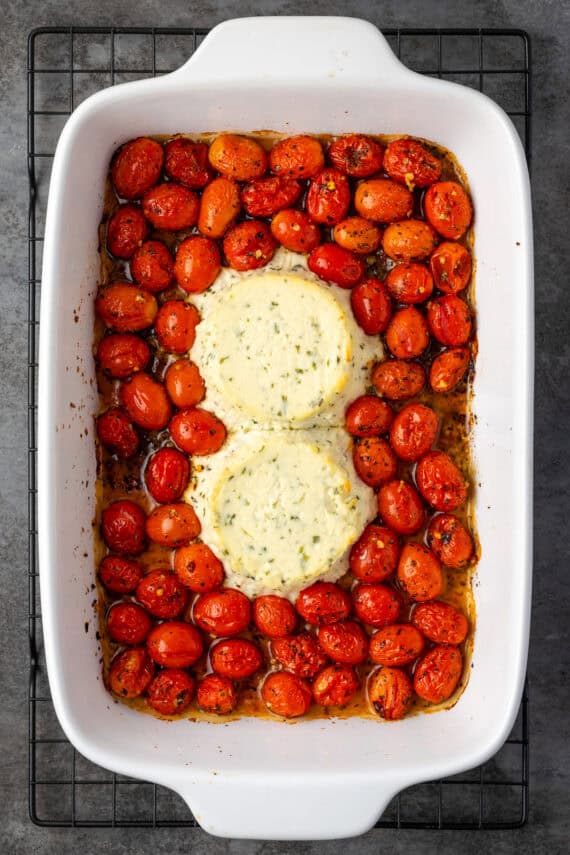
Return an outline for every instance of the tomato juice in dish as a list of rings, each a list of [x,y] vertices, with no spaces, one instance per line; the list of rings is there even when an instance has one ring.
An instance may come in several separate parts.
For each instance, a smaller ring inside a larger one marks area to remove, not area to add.
[[[434,144],[405,137],[278,135],[264,134],[137,139],[124,144],[112,158],[101,231],[101,281],[96,303],[96,359],[101,408],[97,421],[98,478],[97,553],[104,678],[114,696],[146,712],[217,720],[249,714],[285,718],[356,715],[389,720],[453,705],[467,682],[475,619],[470,580],[479,551],[473,520],[473,471],[468,439],[471,421],[469,390],[476,354],[471,254],[473,213],[465,179],[452,154]]]

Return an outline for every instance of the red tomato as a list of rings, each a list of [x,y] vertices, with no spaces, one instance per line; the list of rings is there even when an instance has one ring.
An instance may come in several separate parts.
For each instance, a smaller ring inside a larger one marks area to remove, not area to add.
[[[135,590],[138,583],[142,577],[142,570],[140,566],[136,561],[118,556],[109,555],[104,558],[99,566],[99,578],[106,589],[114,593],[121,594],[131,593]]]
[[[439,234],[448,239],[458,239],[466,232],[472,220],[473,210],[469,197],[461,185],[453,181],[443,181],[432,185],[425,194],[423,202],[425,215],[428,221]]]
[[[305,212],[291,209],[281,211],[274,216],[271,223],[271,233],[278,242],[287,249],[293,252],[310,252],[321,243],[321,234],[319,228],[309,217]]]
[[[150,655],[155,662],[162,667],[179,669],[186,668],[194,664],[201,657],[203,650],[203,645],[201,635],[195,627],[186,622],[170,620],[156,625],[151,631],[147,640],[147,648]]]
[[[405,219],[412,214],[413,206],[413,196],[407,189],[389,179],[379,178],[373,178],[361,182],[356,189],[354,200],[355,208],[361,216],[373,221],[386,224]]]
[[[131,457],[136,453],[139,447],[139,437],[129,417],[120,408],[111,408],[99,416],[96,423],[97,435],[100,442],[119,458],[124,459]]]
[[[348,180],[344,174],[337,169],[325,168],[310,181],[305,205],[307,213],[314,222],[329,225],[333,225],[340,222],[345,216],[350,205],[351,193]]]
[[[410,306],[396,312],[392,317],[385,334],[386,345],[393,355],[401,359],[412,359],[420,355],[429,345],[429,335],[428,326],[424,317],[416,308]]]
[[[205,394],[205,384],[197,366],[187,358],[175,360],[167,369],[164,382],[168,395],[175,406],[183,409],[193,407],[201,401]]]
[[[246,639],[231,638],[219,642],[212,646],[210,653],[210,660],[212,668],[217,674],[236,680],[249,677],[261,668],[263,664],[263,657],[257,645]]]
[[[276,247],[276,243],[267,224],[258,220],[250,220],[237,225],[228,231],[223,241],[224,253],[229,265],[234,269],[241,271],[257,269],[266,265],[273,257]]]
[[[154,616],[161,619],[169,619],[177,617],[184,611],[188,602],[188,594],[176,575],[167,569],[155,569],[142,578],[136,589],[136,596],[140,603]]]
[[[417,304],[423,302],[429,298],[433,291],[433,277],[425,265],[416,263],[403,263],[395,266],[388,274],[385,281],[386,286],[391,295],[396,301],[408,304]]]
[[[385,523],[398,534],[414,534],[423,526],[425,518],[424,506],[418,493],[410,483],[400,480],[394,480],[382,486],[378,493],[378,509]]]
[[[315,702],[325,707],[337,706],[341,707],[346,705],[354,696],[358,690],[359,686],[358,676],[351,666],[340,664],[333,664],[323,669],[316,677],[312,685],[313,695]]]
[[[463,667],[462,657],[458,648],[447,646],[436,646],[427,652],[418,663],[414,673],[414,690],[418,696],[434,704],[438,704],[449,699],[455,690],[459,682]]]
[[[374,335],[384,332],[389,322],[392,312],[392,303],[384,283],[374,277],[366,277],[351,291],[351,303],[353,312],[357,322],[367,335]]]
[[[115,283],[105,288],[96,299],[96,311],[106,326],[119,332],[134,332],[142,330],[152,325],[158,310],[157,302],[154,296],[142,288],[126,283]]]
[[[350,553],[350,569],[354,577],[359,580],[369,582],[381,582],[386,579],[395,571],[400,549],[398,538],[390,529],[370,523],[365,529],[359,539],[353,546]]]
[[[390,405],[373,395],[364,395],[353,401],[346,411],[346,429],[352,435],[358,437],[371,437],[385,434],[389,429],[393,419],[393,411]]]
[[[227,715],[231,713],[237,704],[237,695],[232,681],[228,678],[213,674],[208,674],[200,683],[198,687],[197,698],[198,706],[204,711],[212,714],[221,715]]]
[[[196,593],[206,593],[220,588],[224,579],[224,570],[221,562],[207,545],[202,543],[193,543],[175,550],[174,559],[174,569],[180,581],[192,591]]]
[[[431,300],[427,308],[427,320],[431,334],[440,342],[445,345],[454,346],[464,345],[468,340],[471,334],[472,326],[471,312],[467,304],[457,296],[451,294]]]
[[[397,720],[403,718],[410,708],[413,695],[412,684],[407,674],[399,668],[387,667],[381,667],[370,675],[368,683],[368,697],[373,708],[379,715],[387,720]]]
[[[420,403],[411,403],[406,406],[396,415],[390,431],[390,442],[398,457],[407,461],[413,461],[418,459],[432,448],[438,436],[440,423],[439,417],[432,408]]]
[[[139,696],[146,690],[153,677],[155,669],[154,665],[143,646],[125,650],[113,659],[109,673],[109,685],[112,692],[124,698],[131,698]]]
[[[397,469],[397,460],[387,441],[379,437],[365,437],[354,444],[352,453],[355,470],[362,481],[370,486],[375,487],[395,477]]]
[[[393,180],[406,185],[411,191],[415,187],[425,187],[439,180],[442,172],[442,165],[438,158],[434,155],[422,144],[412,139],[399,139],[391,142],[387,146],[384,158],[384,168],[386,172]]]
[[[308,136],[299,135],[284,139],[276,143],[269,152],[269,162],[272,173],[293,178],[311,178],[318,174],[324,166],[324,154],[319,140]]]
[[[348,620],[322,626],[319,631],[319,644],[330,659],[344,664],[353,665],[359,664],[366,659],[368,652],[368,638],[361,625],[355,621]]]
[[[145,472],[145,482],[148,490],[153,498],[160,503],[167,503],[176,501],[181,498],[188,485],[190,474],[190,467],[187,457],[178,450],[171,448],[162,448],[149,458]]]
[[[185,671],[173,668],[160,671],[150,684],[147,690],[147,702],[155,711],[168,716],[183,712],[189,706],[195,691],[195,679]]]
[[[150,540],[163,546],[175,548],[186,545],[200,534],[201,524],[192,506],[183,502],[160,505],[153,510],[147,519],[146,526],[147,534]]]
[[[343,288],[352,288],[361,280],[365,272],[365,264],[359,256],[345,249],[334,243],[328,243],[317,247],[309,254],[308,265],[310,271],[322,279]]]
[[[102,532],[104,541],[110,550],[121,555],[137,555],[144,551],[146,543],[145,530],[146,516],[144,510],[137,504],[129,500],[119,500],[111,503],[102,511]]]
[[[294,636],[289,636],[272,640],[271,645],[271,651],[274,658],[287,670],[302,678],[310,679],[329,662],[315,635],[307,633],[301,633]]]
[[[178,136],[165,144],[165,173],[173,180],[192,189],[203,189],[213,177],[214,173],[209,164],[208,157],[208,144],[196,142]]]
[[[135,335],[128,333],[118,333],[105,336],[99,344],[97,351],[97,359],[102,370],[111,377],[123,379],[138,371],[144,370],[150,359],[150,348],[144,340]]]
[[[397,622],[400,615],[402,604],[400,596],[394,589],[382,584],[366,583],[357,584],[353,591],[354,610],[359,619],[364,623],[374,627],[380,627]]]
[[[146,137],[140,137],[125,144],[115,153],[111,168],[111,178],[114,186],[119,196],[128,199],[133,199],[141,196],[159,180],[164,160],[164,153],[161,144]]]
[[[389,257],[399,262],[422,261],[429,257],[437,245],[437,236],[429,224],[421,220],[411,219],[389,224],[384,233],[382,243],[384,251]]]
[[[310,687],[306,682],[290,673],[284,671],[271,673],[267,676],[261,687],[261,696],[268,709],[277,716],[288,718],[301,716],[308,712],[312,702],[312,695]]]
[[[434,391],[440,393],[446,393],[453,390],[463,378],[469,365],[470,359],[470,352],[468,348],[464,347],[447,349],[441,353],[434,359],[430,368],[430,373],[429,377],[431,386]]]
[[[297,615],[293,606],[287,599],[274,595],[264,595],[256,598],[253,603],[253,620],[258,630],[264,635],[270,638],[281,638],[290,634],[294,631],[297,620]]]
[[[155,322],[155,331],[159,343],[165,350],[177,354],[182,354],[188,351],[194,343],[196,326],[200,321],[200,316],[195,306],[180,300],[169,300],[160,306]]]
[[[172,409],[163,385],[154,379],[150,374],[139,372],[123,383],[120,392],[121,401],[133,421],[142,428],[146,430],[161,430],[167,425],[171,415]]]
[[[250,181],[263,175],[267,168],[267,156],[265,151],[259,143],[253,139],[235,134],[222,134],[214,139],[209,148],[208,155],[210,164],[219,172],[229,178],[239,181]]]
[[[342,247],[360,254],[367,255],[377,250],[380,245],[381,239],[381,231],[374,223],[361,217],[356,216],[352,216],[344,219],[335,225],[333,232],[334,240]]]
[[[351,607],[351,598],[348,592],[333,583],[327,582],[316,582],[302,591],[296,601],[296,609],[303,619],[309,623],[318,626],[335,622],[348,617]]]
[[[171,253],[164,243],[156,240],[147,240],[135,252],[132,258],[130,268],[132,276],[136,282],[146,289],[152,292],[159,292],[164,290],[172,283],[174,272],[174,263]]]
[[[229,227],[234,223],[241,209],[239,185],[230,179],[220,176],[209,183],[204,189],[200,202],[198,221],[198,229],[201,234],[210,238],[221,238]]]
[[[439,451],[432,451],[423,457],[419,462],[416,469],[416,481],[419,491],[427,502],[435,509],[441,511],[450,511],[454,510],[464,503],[467,497],[468,484],[460,471],[448,455]]]
[[[425,383],[425,371],[419,363],[393,359],[384,361],[376,366],[373,371],[371,380],[378,394],[391,400],[404,400],[419,394]]]
[[[403,666],[411,663],[420,655],[424,647],[424,640],[418,629],[413,624],[399,623],[383,627],[374,633],[370,641],[370,647],[369,654],[372,661],[376,664],[388,666]]]
[[[208,593],[199,597],[194,606],[193,617],[195,623],[207,632],[215,636],[234,636],[245,630],[249,625],[251,618],[251,607],[249,599],[240,590],[224,588],[219,591]]]
[[[429,640],[438,644],[450,644],[457,645],[465,641],[469,629],[469,625],[466,617],[451,605],[440,601],[419,604],[415,607],[411,618],[414,625]]]
[[[358,134],[348,134],[337,138],[329,145],[328,156],[336,168],[354,177],[360,178],[370,176],[382,169],[383,157],[384,153],[381,145],[369,137]]]
[[[436,555],[428,548],[420,543],[411,542],[404,545],[400,555],[397,572],[398,581],[410,598],[416,601],[425,601],[434,599],[441,595],[444,587],[444,578],[440,562]]]
[[[118,603],[109,610],[106,623],[108,634],[113,641],[123,645],[139,645],[144,643],[150,631],[152,624],[150,617],[142,607],[134,603]]]
[[[454,294],[462,290],[468,285],[472,271],[472,260],[469,252],[463,245],[453,242],[444,242],[439,245],[430,258],[431,271],[437,288],[445,293]]]
[[[473,554],[473,543],[469,533],[461,521],[451,514],[439,514],[432,519],[427,530],[427,543],[444,565],[455,568],[461,568],[467,566]]]
[[[170,433],[177,446],[186,453],[198,456],[208,455],[214,453],[220,449],[226,438],[226,429],[222,422],[210,412],[200,408],[194,407],[179,411],[172,419],[169,426]]]
[[[218,244],[210,238],[199,236],[191,236],[183,241],[178,248],[174,268],[174,273],[179,286],[188,293],[202,293],[215,281],[221,268],[221,259]]]
[[[199,200],[197,194],[186,187],[172,182],[156,185],[144,194],[142,201],[143,214],[155,229],[174,231],[187,229],[196,224],[198,218]]]
[[[277,176],[270,176],[252,181],[243,188],[241,195],[243,206],[250,217],[269,217],[281,210],[294,204],[300,196],[302,191],[302,186],[299,181]]]
[[[123,259],[129,259],[142,243],[147,235],[147,224],[140,208],[130,205],[120,205],[111,217],[107,226],[107,249],[114,256]]]

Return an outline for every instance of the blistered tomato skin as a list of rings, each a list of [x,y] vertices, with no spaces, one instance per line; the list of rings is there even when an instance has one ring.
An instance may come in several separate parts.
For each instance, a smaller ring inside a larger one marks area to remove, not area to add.
[[[144,370],[150,359],[150,348],[144,340],[135,335],[128,333],[117,333],[103,337],[98,347],[96,357],[100,367],[107,375],[114,378],[123,379],[138,371]]]
[[[437,288],[444,293],[455,294],[467,287],[472,274],[472,260],[469,251],[462,245],[458,243],[445,241],[439,245],[430,258],[430,267]]]
[[[296,202],[302,193],[302,185],[298,180],[276,176],[271,176],[250,181],[241,191],[242,204],[249,216],[254,217],[268,217],[272,216],[282,209],[288,208]]]
[[[351,608],[351,601],[350,594],[334,583],[326,582],[316,582],[299,593],[295,606],[298,612],[305,621],[316,626],[331,623],[344,619],[349,615]]]
[[[156,501],[163,504],[176,501],[181,498],[188,485],[190,474],[190,465],[186,456],[176,449],[170,448],[162,448],[153,454],[148,461],[145,472],[145,481],[148,491]]]
[[[321,243],[321,233],[319,228],[305,212],[292,209],[285,209],[276,214],[273,218],[270,226],[272,235],[280,245],[293,252],[310,252]]]
[[[195,407],[205,396],[205,384],[195,363],[185,358],[176,360],[168,367],[164,381],[168,395],[175,406],[182,409]]]
[[[371,582],[382,582],[395,572],[400,549],[398,538],[391,530],[386,527],[370,524],[366,528],[361,536],[351,549],[349,561],[350,569],[354,577],[360,581]]]
[[[351,193],[349,184],[345,175],[337,169],[327,167],[310,181],[309,188],[306,199],[306,210],[311,219],[318,224],[333,225],[339,223],[345,216],[350,205]]]
[[[120,148],[114,156],[111,168],[111,176],[112,182],[119,196],[126,199],[132,199],[139,198],[159,180],[164,162],[164,152],[160,143],[145,137],[141,137],[127,143]]]
[[[396,623],[381,628],[371,636],[369,654],[370,658],[375,664],[387,666],[404,666],[413,662],[422,652],[424,648],[424,640],[421,631],[411,624],[401,623]]]
[[[404,407],[396,416],[392,424],[390,432],[390,444],[400,459],[407,461],[417,460],[432,448],[438,436],[440,424],[439,418],[432,408],[420,403],[411,403]]]
[[[290,673],[284,671],[269,674],[263,683],[261,690],[261,696],[268,709],[277,716],[288,718],[301,716],[308,712],[312,702],[312,693],[308,684],[303,680]]]
[[[129,417],[120,408],[111,408],[99,416],[96,423],[98,440],[114,454],[121,459],[127,459],[135,454],[139,447],[139,437]]]
[[[152,511],[146,520],[146,531],[150,540],[163,546],[175,548],[186,545],[196,538],[201,532],[201,524],[192,506],[183,501],[159,506]]]
[[[430,385],[434,392],[442,393],[444,394],[453,390],[462,380],[469,366],[471,356],[468,347],[459,347],[446,350],[436,356],[431,365],[429,377]]]
[[[428,223],[416,218],[389,224],[384,233],[382,243],[386,255],[398,262],[423,261],[429,257],[437,245],[437,235]]]
[[[147,639],[147,649],[150,656],[159,666],[167,668],[187,668],[194,664],[200,657],[203,651],[203,641],[198,629],[190,624],[182,621],[169,620],[154,626]]]
[[[382,486],[378,493],[378,509],[385,523],[394,531],[399,534],[413,534],[419,531],[425,520],[425,511],[421,498],[413,486],[404,480],[394,480]]]
[[[384,170],[393,180],[406,185],[410,190],[416,187],[426,187],[440,179],[442,171],[441,161],[419,142],[409,139],[398,139],[389,143],[386,149],[384,157]]]
[[[316,139],[308,136],[299,135],[277,142],[269,152],[269,164],[272,172],[277,175],[298,179],[311,178],[318,174],[324,166],[324,153],[320,142]]]
[[[368,652],[368,637],[360,624],[351,620],[346,620],[323,626],[320,628],[318,637],[320,646],[328,657],[334,661],[349,665],[356,665],[361,663],[366,659]]]
[[[222,237],[228,229],[235,221],[241,209],[240,193],[239,186],[236,182],[225,177],[221,176],[208,183],[201,195],[197,226],[199,231],[203,236],[214,239]]]
[[[137,504],[129,500],[117,500],[108,505],[102,512],[102,532],[104,541],[111,551],[121,556],[128,555],[138,555],[144,551],[146,544],[145,527],[146,515],[143,509]]]
[[[188,293],[202,293],[214,282],[221,268],[221,257],[217,243],[210,238],[199,236],[191,236],[182,242],[178,249],[174,266],[174,272],[178,285]]]
[[[342,247],[349,250],[363,255],[367,255],[377,250],[380,245],[381,239],[381,231],[374,223],[361,217],[353,216],[342,220],[335,225],[333,233],[334,240]]]
[[[427,502],[435,509],[441,511],[453,511],[466,501],[468,485],[459,469],[448,455],[440,451],[432,451],[421,458],[416,469],[416,481],[419,491]]]
[[[154,322],[158,309],[156,298],[150,293],[144,289],[127,283],[115,283],[105,288],[96,299],[96,312],[107,327],[118,332],[136,332],[150,327]]]
[[[116,603],[108,612],[106,624],[109,635],[113,641],[123,645],[139,645],[144,643],[153,624],[148,614],[141,606],[134,603]]]
[[[180,137],[169,141],[165,146],[165,173],[173,180],[193,190],[204,188],[213,177],[214,173],[208,161],[208,145]]]
[[[112,555],[109,555],[104,558],[99,566],[99,577],[102,583],[107,590],[117,594],[123,594],[132,593],[136,588],[138,583],[142,577],[142,570],[139,564],[134,560]]]
[[[253,620],[258,630],[264,635],[270,638],[281,638],[290,634],[294,631],[297,621],[297,615],[293,606],[287,599],[274,595],[264,595],[256,598],[253,603]]]
[[[386,330],[392,314],[392,303],[385,284],[375,277],[366,277],[351,291],[351,303],[353,312],[357,322],[367,335],[380,334]]]
[[[188,594],[176,575],[168,569],[155,569],[141,579],[136,590],[136,596],[139,602],[155,617],[162,619],[168,619],[178,617],[184,610],[188,602]]]
[[[363,277],[365,270],[365,265],[363,261],[358,255],[347,250],[334,243],[329,243],[316,247],[310,254],[308,260],[309,270],[322,279],[347,289],[354,287]]]
[[[471,202],[466,192],[457,182],[449,181],[443,181],[432,185],[426,192],[423,204],[426,218],[436,231],[445,238],[455,240],[463,236],[471,223],[473,212]]]
[[[355,207],[360,216],[378,223],[386,224],[405,219],[411,215],[413,208],[413,196],[407,189],[389,179],[373,178],[360,183],[356,190],[354,200]]]
[[[218,591],[202,595],[194,604],[193,619],[200,628],[215,636],[234,636],[245,630],[251,621],[251,605],[249,599],[241,592],[235,589],[225,588]]]
[[[167,426],[172,410],[163,385],[154,379],[150,374],[139,372],[128,379],[122,384],[120,394],[121,402],[135,424],[146,430],[160,430]]]
[[[220,641],[213,645],[210,651],[210,661],[213,671],[218,674],[234,680],[244,679],[252,675],[263,666],[263,657],[258,646],[249,640],[233,638]]]
[[[154,228],[163,230],[176,231],[189,228],[197,223],[199,204],[198,195],[184,186],[170,182],[158,185],[145,194],[142,201],[142,206],[144,215]]]
[[[392,298],[398,302],[409,304],[418,304],[427,300],[432,294],[434,285],[432,276],[426,265],[415,263],[403,263],[395,266],[388,274],[385,281],[386,286]]]
[[[205,543],[193,543],[177,549],[174,556],[174,569],[180,581],[194,593],[206,593],[216,590],[222,586],[224,578],[224,571],[222,563]]]
[[[166,245],[160,241],[154,240],[147,240],[135,252],[132,258],[130,267],[132,276],[136,282],[147,290],[156,293],[164,290],[172,283],[174,272],[174,261]]]
[[[124,651],[114,658],[111,664],[109,674],[109,685],[112,692],[123,698],[134,698],[143,694],[154,676],[155,668],[152,661],[144,647],[135,647]]]
[[[180,300],[169,300],[161,305],[155,320],[155,332],[159,343],[164,350],[180,355],[186,353],[194,344],[196,332],[196,327],[200,321],[200,316],[195,306]]]
[[[329,661],[315,635],[308,633],[300,633],[300,634],[273,639],[271,643],[271,654],[283,667],[297,676],[306,679],[312,679]]]
[[[409,710],[413,696],[413,686],[408,676],[402,669],[391,667],[381,667],[370,675],[368,683],[368,696],[371,704],[376,713],[387,720],[397,720],[403,718]]]
[[[147,234],[147,224],[140,208],[132,205],[120,205],[111,217],[107,226],[107,247],[109,252],[117,258],[130,259],[143,242]]]
[[[228,231],[223,241],[223,248],[228,264],[235,270],[244,271],[257,269],[266,265],[273,257],[276,247],[276,242],[267,224],[257,220],[250,220],[237,225]]]
[[[428,326],[422,314],[412,306],[398,310],[392,317],[385,333],[386,344],[391,353],[398,359],[413,359],[419,356],[429,345],[429,335]]]
[[[392,423],[394,413],[390,405],[373,395],[363,395],[351,403],[346,412],[346,430],[355,437],[368,437],[379,436],[388,432]]]
[[[235,688],[232,681],[228,678],[215,674],[209,674],[199,683],[197,694],[197,702],[199,707],[205,712],[216,715],[227,715],[231,713],[237,704],[237,696]]]
[[[328,156],[336,168],[353,177],[362,178],[370,176],[382,169],[384,152],[381,145],[374,140],[366,136],[358,134],[348,134],[338,138],[331,143],[328,150]]]
[[[427,532],[427,541],[428,545],[444,565],[457,569],[468,565],[474,553],[473,541],[469,533],[461,521],[455,515],[442,513],[435,516],[429,524]]]
[[[360,439],[353,445],[353,461],[356,472],[363,482],[372,487],[377,487],[395,477],[397,470],[397,459],[388,442],[380,437],[374,436]]]
[[[466,344],[470,337],[472,329],[472,321],[470,309],[466,303],[458,297],[450,294],[432,300],[427,306],[427,321],[431,334],[442,344],[455,347]]]
[[[183,712],[189,705],[195,693],[195,681],[189,673],[180,669],[171,668],[160,671],[152,681],[147,690],[147,702],[156,712],[168,716]]]
[[[394,359],[382,362],[374,368],[371,379],[372,383],[379,395],[394,401],[406,400],[418,394],[425,385],[425,372],[421,364]]]
[[[394,623],[399,619],[402,603],[400,596],[397,591],[387,585],[363,582],[357,585],[353,590],[354,611],[358,618],[365,624],[378,628]]]
[[[188,454],[196,456],[201,456],[214,453],[220,449],[226,438],[226,429],[222,422],[210,412],[197,407],[180,410],[172,419],[169,426],[170,433],[177,446]]]
[[[400,584],[412,600],[422,602],[434,599],[441,595],[444,588],[444,578],[440,562],[436,555],[428,548],[422,544],[412,542],[404,545],[400,555],[397,571],[397,577]]]
[[[325,668],[317,675],[312,684],[313,695],[315,702],[325,707],[343,707],[354,697],[359,687],[359,679],[354,669],[348,665],[336,663]]]
[[[438,644],[449,644],[458,645],[464,642],[469,629],[469,625],[466,617],[450,604],[438,601],[422,603],[415,607],[411,620],[414,625],[427,639]]]
[[[254,139],[235,134],[222,134],[214,139],[208,151],[208,159],[213,168],[227,177],[239,181],[249,181],[261,177],[267,169],[267,156],[265,151]]]
[[[414,673],[414,691],[421,698],[436,705],[449,699],[456,689],[460,679],[463,667],[463,663],[461,653],[457,647],[441,645],[430,649],[422,658],[418,664]]]

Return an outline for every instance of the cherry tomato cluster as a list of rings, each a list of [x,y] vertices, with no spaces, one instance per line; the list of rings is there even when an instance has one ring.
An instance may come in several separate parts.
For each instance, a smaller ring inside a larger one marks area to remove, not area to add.
[[[255,677],[264,706],[279,717],[303,716],[314,701],[326,708],[348,705],[362,686],[365,661],[375,666],[366,683],[372,709],[388,720],[404,717],[415,695],[433,704],[448,700],[460,682],[463,666],[460,648],[468,633],[468,619],[452,605],[439,599],[445,589],[444,567],[465,568],[475,553],[470,533],[454,511],[467,501],[467,482],[449,455],[435,448],[441,425],[436,410],[419,401],[411,401],[426,385],[426,354],[430,354],[429,385],[437,395],[453,391],[469,369],[473,321],[468,304],[460,295],[471,279],[471,254],[461,242],[473,218],[470,199],[458,180],[442,180],[442,160],[415,139],[395,139],[386,146],[365,135],[348,134],[323,145],[316,137],[298,136],[279,140],[268,150],[255,138],[223,133],[209,144],[178,136],[164,143],[143,136],[124,145],[114,154],[110,178],[118,201],[106,223],[106,250],[121,273],[102,284],[95,308],[106,329],[95,352],[100,373],[111,385],[112,404],[97,419],[97,435],[107,454],[120,461],[142,460],[145,503],[120,496],[102,509],[101,530],[108,553],[99,566],[99,578],[111,601],[106,617],[107,636],[118,647],[107,676],[112,692],[127,699],[144,695],[151,708],[166,716],[184,711],[193,700],[208,714],[230,714],[236,707],[243,682]],[[182,500],[191,478],[191,458],[216,453],[226,440],[226,428],[215,415],[199,406],[206,389],[198,368],[189,357],[200,315],[187,296],[209,289],[224,263],[241,272],[267,265],[278,246],[308,254],[308,268],[327,283],[349,289],[355,319],[367,335],[383,335],[389,357],[374,368],[370,382],[376,392],[353,401],[346,413],[346,430],[354,437],[353,458],[358,476],[377,491],[379,520],[368,526],[350,553],[350,576],[338,584],[318,582],[301,592],[294,605],[280,596],[260,596],[252,602],[240,591],[224,587],[224,565],[200,538],[201,525],[192,507]],[[398,477],[402,467],[414,466],[413,479]],[[387,275],[377,276],[380,256]],[[272,670],[260,679],[268,659]]]

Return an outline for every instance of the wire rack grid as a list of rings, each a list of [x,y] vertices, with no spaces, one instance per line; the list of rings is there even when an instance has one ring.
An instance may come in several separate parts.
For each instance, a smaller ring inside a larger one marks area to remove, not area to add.
[[[29,805],[32,822],[42,826],[73,827],[195,827],[197,823],[182,800],[166,788],[113,774],[91,764],[70,745],[60,727],[51,703],[43,653],[38,574],[36,454],[38,308],[41,289],[41,258],[47,189],[55,146],[65,120],[77,105],[95,91],[118,83],[164,74],[180,66],[194,51],[209,31],[199,28],[153,28],[56,27],[35,29],[29,35],[28,66],[29,280],[28,300],[29,518],[29,632],[30,651],[29,694]],[[517,721],[508,741],[494,758],[478,769],[445,780],[417,785],[396,796],[378,823],[378,827],[417,829],[513,829],[527,822],[529,803],[529,748],[528,697],[526,689]],[[529,161],[531,156],[530,47],[527,34],[518,30],[401,29],[383,31],[398,57],[412,69],[431,76],[459,82],[489,94],[509,113],[520,135]]]

